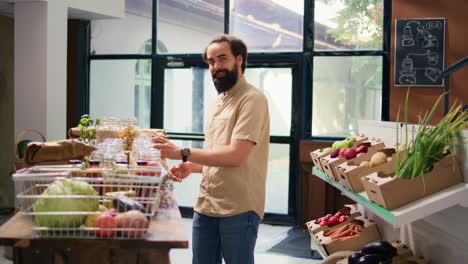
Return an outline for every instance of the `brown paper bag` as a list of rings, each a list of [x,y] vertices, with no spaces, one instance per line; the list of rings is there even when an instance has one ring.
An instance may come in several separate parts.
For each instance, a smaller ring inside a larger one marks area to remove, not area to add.
[[[97,148],[75,140],[61,140],[54,142],[30,142],[27,146],[24,159],[27,163],[37,163],[47,161],[57,161],[75,159],[82,159],[87,156]]]

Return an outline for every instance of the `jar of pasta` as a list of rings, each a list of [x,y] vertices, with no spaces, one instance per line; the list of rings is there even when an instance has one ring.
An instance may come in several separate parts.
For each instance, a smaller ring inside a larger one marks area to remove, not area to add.
[[[137,136],[137,122],[135,118],[128,118],[126,119],[122,119],[120,122],[120,130],[119,137],[124,140],[123,141],[125,150],[131,150],[132,144],[132,143]]]

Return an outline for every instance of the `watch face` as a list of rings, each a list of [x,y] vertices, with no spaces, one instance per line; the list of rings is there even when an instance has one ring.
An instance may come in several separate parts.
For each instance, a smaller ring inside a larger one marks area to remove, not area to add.
[[[182,152],[183,156],[187,157],[188,156],[190,155],[190,149],[186,148],[185,148],[181,150],[183,151]]]

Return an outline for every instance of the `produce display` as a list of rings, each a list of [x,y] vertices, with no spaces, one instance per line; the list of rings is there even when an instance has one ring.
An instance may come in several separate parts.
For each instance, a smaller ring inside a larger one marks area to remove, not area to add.
[[[13,174],[13,178],[25,189],[17,196],[22,202],[25,214],[32,216],[35,223],[32,227],[42,237],[83,238],[140,238],[147,232],[151,218],[159,207],[160,199],[160,188],[165,177],[146,175],[146,171],[151,171],[151,167],[140,168],[145,171],[144,176],[136,166],[130,166],[124,171],[123,166],[118,169],[106,168],[86,168],[69,165],[67,166],[37,166],[22,172]],[[97,189],[111,189],[113,191],[98,193]],[[138,196],[138,192],[149,194],[146,196]]]

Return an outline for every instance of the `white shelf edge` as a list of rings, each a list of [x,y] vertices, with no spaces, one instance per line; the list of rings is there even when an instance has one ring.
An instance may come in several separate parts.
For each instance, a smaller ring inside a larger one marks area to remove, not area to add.
[[[468,184],[464,183],[460,183],[431,195],[420,199],[416,201],[401,207],[392,211],[395,217],[395,225],[401,225],[410,223],[421,219],[450,207],[460,204],[468,199]]]
[[[384,218],[382,219],[393,225],[396,227],[410,223],[421,219],[450,207],[457,205],[463,206],[468,204],[468,184],[463,182],[462,182],[433,194],[393,210],[386,210],[393,215],[393,222],[390,222]],[[347,192],[351,192],[338,184],[334,182],[324,180],[339,190],[345,195],[351,199],[359,203],[353,195],[348,195]],[[363,207],[377,215],[380,214],[376,211],[364,204],[360,203]],[[355,193],[367,199],[368,198],[365,192]],[[317,176],[321,178],[323,177]]]

